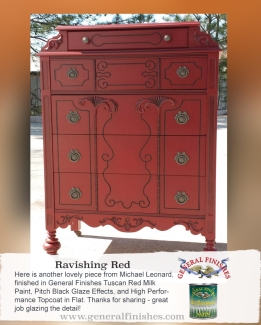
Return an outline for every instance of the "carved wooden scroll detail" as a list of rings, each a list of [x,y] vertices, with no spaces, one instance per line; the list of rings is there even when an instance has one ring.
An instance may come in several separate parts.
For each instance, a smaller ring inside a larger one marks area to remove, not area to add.
[[[148,110],[149,110],[151,105],[155,105],[159,111],[161,106],[166,102],[170,102],[171,106],[174,106],[176,103],[177,102],[173,99],[167,97],[161,96],[157,96],[146,99],[140,99],[136,104],[136,110],[141,114]]]
[[[174,225],[182,225],[187,229],[185,230],[190,230],[191,232],[194,231],[194,232],[199,233],[203,230],[203,227],[202,227],[199,229],[198,227],[197,229],[198,223],[197,221],[192,222],[194,221],[190,220],[186,221],[182,220],[176,220],[178,221],[174,221]]]
[[[116,112],[118,109],[118,105],[115,101],[111,99],[107,99],[102,97],[96,96],[92,96],[90,97],[84,98],[79,101],[80,105],[84,106],[87,100],[91,102],[95,108],[103,104],[104,105],[104,109],[112,113]]]
[[[204,32],[197,31],[195,32],[194,33],[194,38],[201,46],[208,47],[218,47],[218,43],[217,43],[212,39],[210,35]]]
[[[126,231],[128,231],[132,228],[138,227],[139,226],[145,222],[149,223],[153,228],[157,225],[156,224],[149,220],[145,220],[142,218],[134,218],[133,220],[134,224],[130,219],[131,218],[126,217],[124,223],[121,223],[122,218],[120,217],[115,217],[115,216],[111,218],[105,218],[101,220],[100,221],[101,224],[106,223],[108,220],[111,221],[118,226],[126,229]]]
[[[81,216],[77,216],[75,215],[71,216],[65,215],[67,216],[63,216],[59,217],[62,219],[61,223],[58,219],[57,222],[57,224],[62,225],[70,222],[71,220],[71,219],[75,218],[79,220],[83,220],[83,217]]]
[[[58,49],[61,44],[63,43],[63,36],[61,34],[57,34],[59,35],[53,37],[53,38],[48,40],[47,43],[42,49],[43,50],[47,51],[53,49]]]

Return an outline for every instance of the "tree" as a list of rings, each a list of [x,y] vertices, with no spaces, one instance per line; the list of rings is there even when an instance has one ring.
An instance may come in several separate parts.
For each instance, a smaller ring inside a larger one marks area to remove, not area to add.
[[[184,14],[186,15],[171,14],[162,18],[166,21],[175,21],[179,22],[188,21],[198,21],[200,24],[202,31],[203,31],[211,35],[211,36],[219,45],[222,51],[221,57],[219,63],[219,106],[226,106],[227,96],[226,88],[227,82],[227,16],[224,14]]]
[[[55,28],[59,25],[70,25],[89,24],[93,24],[97,19],[101,15],[79,14],[32,14],[30,18],[30,33],[31,43],[30,45],[31,57],[33,61],[37,61],[39,59],[35,56],[45,44],[52,34],[56,34]],[[40,93],[38,89],[31,89],[31,115],[41,115],[41,104]],[[31,84],[33,83],[32,76],[31,77]]]
[[[142,23],[155,22],[155,20],[154,15],[150,14],[134,14],[130,16],[132,17],[128,17],[124,19],[120,14],[115,14],[109,22],[109,20],[107,21],[99,22],[98,20],[97,24],[127,24]]]
[[[203,31],[211,35],[211,36],[219,45],[222,50],[222,54],[223,56],[221,60],[220,73],[226,72],[226,67],[227,59],[226,61],[227,53],[227,18],[225,14],[189,14],[183,15],[173,14],[171,15],[165,16],[162,18],[166,21],[175,21],[179,22],[194,21],[198,21],[202,30]]]
[[[127,23],[131,24],[138,23],[150,23],[155,22],[155,20],[154,15],[150,14],[135,14],[133,15],[129,18]]]
[[[59,25],[74,25],[89,24],[93,24],[97,19],[101,15],[81,14],[32,14],[30,18],[30,31],[31,45],[30,43],[31,51],[31,55],[33,59],[40,50],[42,46],[44,46],[47,40],[51,34],[55,34],[55,27]]]

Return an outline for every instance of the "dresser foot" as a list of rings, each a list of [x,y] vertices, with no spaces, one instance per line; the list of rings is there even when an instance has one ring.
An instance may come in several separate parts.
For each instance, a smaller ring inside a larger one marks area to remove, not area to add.
[[[80,237],[82,233],[81,231],[74,231],[77,236]]]
[[[52,255],[56,255],[58,250],[60,249],[61,245],[57,238],[56,237],[56,231],[47,231],[48,237],[46,239],[44,244],[43,245],[44,250],[49,254]]]
[[[206,248],[205,246],[204,251],[217,251],[216,247],[215,246],[215,241],[210,240],[206,240]]]

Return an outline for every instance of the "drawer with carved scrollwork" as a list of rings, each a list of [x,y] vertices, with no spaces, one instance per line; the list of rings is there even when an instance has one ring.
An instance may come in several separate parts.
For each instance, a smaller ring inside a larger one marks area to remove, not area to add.
[[[46,224],[48,235],[44,247],[49,254],[56,254],[60,246],[55,229],[69,227],[79,235],[81,221],[92,227],[110,225],[123,232],[137,231],[144,227],[166,230],[177,225],[183,225],[194,234],[206,235],[206,250],[215,250],[215,205],[216,129],[219,47],[209,34],[201,31],[198,21],[182,23],[105,25],[91,26],[57,26],[59,34],[48,40],[40,52],[41,62],[41,89],[43,112],[45,176]]]
[[[108,59],[104,58],[104,59],[96,61],[96,89],[110,91],[108,90],[145,89],[149,90],[155,89],[159,89],[159,68],[158,59],[153,59],[141,58],[137,59],[127,58]]]
[[[92,96],[88,95],[52,96],[52,108],[53,134],[90,134],[133,135],[206,135],[206,96],[202,95],[193,95],[167,94],[155,96],[146,94],[124,95],[107,95]]]

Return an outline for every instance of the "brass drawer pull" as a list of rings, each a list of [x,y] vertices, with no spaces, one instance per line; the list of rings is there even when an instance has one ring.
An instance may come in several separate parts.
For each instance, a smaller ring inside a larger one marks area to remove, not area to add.
[[[82,195],[82,194],[79,188],[72,188],[69,192],[70,197],[74,200],[78,200]]]
[[[174,159],[177,163],[177,164],[181,165],[185,165],[188,161],[189,159],[188,155],[184,152],[178,152],[175,157]]]
[[[89,43],[90,40],[88,39],[90,38],[84,37],[82,38],[82,42],[86,44]]]
[[[189,72],[188,68],[185,66],[180,66],[177,71],[176,73],[177,73],[180,78],[184,78],[188,76]]]
[[[164,41],[170,41],[171,37],[170,35],[165,35],[164,37]]]
[[[80,160],[81,159],[81,155],[78,150],[74,150],[72,149],[68,155],[69,160],[72,162],[76,162]]]
[[[176,202],[179,204],[185,204],[189,199],[188,195],[184,192],[177,192],[177,193],[174,198],[175,198]]]
[[[180,111],[176,114],[175,119],[176,120],[178,124],[186,124],[189,120],[189,116],[186,111],[182,112]]]
[[[78,75],[78,71],[74,68],[70,68],[67,72],[68,77],[71,79],[75,79]]]
[[[77,111],[70,111],[68,115],[67,116],[68,121],[71,123],[76,123],[80,120],[80,116]]]

